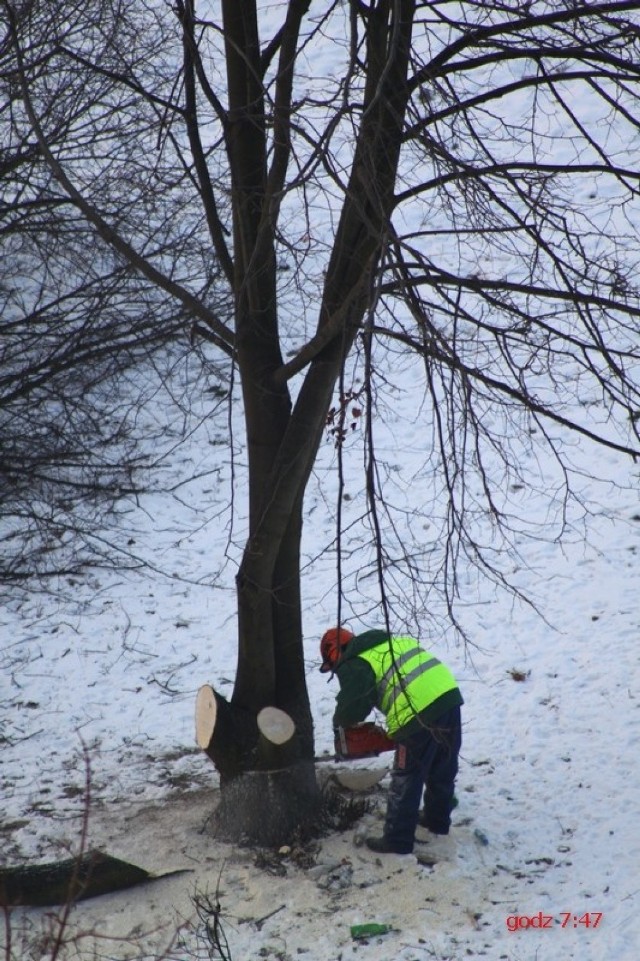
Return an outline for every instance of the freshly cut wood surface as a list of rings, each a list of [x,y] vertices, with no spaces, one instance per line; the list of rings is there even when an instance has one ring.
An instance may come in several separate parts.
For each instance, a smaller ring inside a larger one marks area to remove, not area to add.
[[[210,685],[206,684],[201,686],[197,693],[195,717],[196,725],[196,742],[199,747],[204,750],[208,748],[212,738],[215,727],[217,716],[217,705],[215,693],[213,689]]]
[[[258,727],[261,735],[273,744],[278,745],[282,745],[288,742],[293,736],[295,732],[295,724],[290,716],[285,712],[278,708],[269,706],[264,708],[258,713],[257,720]]]

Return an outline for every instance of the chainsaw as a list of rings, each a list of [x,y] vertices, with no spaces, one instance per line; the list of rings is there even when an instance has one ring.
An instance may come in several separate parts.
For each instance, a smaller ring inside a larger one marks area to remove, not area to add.
[[[377,756],[385,752],[394,751],[397,745],[385,732],[382,728],[372,722],[365,722],[346,728],[339,727],[335,729],[334,745],[335,749],[335,759],[348,761]]]

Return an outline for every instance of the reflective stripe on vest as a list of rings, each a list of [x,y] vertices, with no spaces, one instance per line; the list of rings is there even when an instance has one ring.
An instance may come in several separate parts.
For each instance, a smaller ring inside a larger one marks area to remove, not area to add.
[[[370,665],[376,675],[377,705],[385,714],[389,733],[394,734],[414,717],[445,693],[458,687],[451,671],[429,652],[421,648],[412,637],[393,637],[393,655],[388,640],[358,655]]]
[[[378,695],[380,706],[386,713],[404,690],[408,688],[411,683],[427,671],[441,663],[436,657],[432,657],[428,660],[419,664],[407,673],[400,672],[400,676],[396,673],[405,663],[421,653],[420,648],[416,647],[411,649],[400,656],[382,678],[378,686]]]

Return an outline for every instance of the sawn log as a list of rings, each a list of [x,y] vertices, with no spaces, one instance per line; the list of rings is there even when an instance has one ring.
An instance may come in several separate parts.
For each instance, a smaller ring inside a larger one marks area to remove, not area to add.
[[[41,864],[31,864],[0,868],[0,906],[47,906],[70,903],[129,888],[136,885],[172,875],[183,873],[183,869],[159,874],[153,874],[137,866],[96,850],[90,850],[79,857]]]

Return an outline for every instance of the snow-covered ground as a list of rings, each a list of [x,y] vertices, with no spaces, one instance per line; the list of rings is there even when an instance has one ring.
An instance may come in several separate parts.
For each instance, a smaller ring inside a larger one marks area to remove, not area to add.
[[[177,536],[186,517],[168,518],[166,501],[146,503],[147,530],[137,536],[165,574],[128,575],[100,572],[66,585],[63,595],[29,594],[6,599],[2,612],[2,744],[0,837],[3,864],[51,860],[76,843],[85,782],[83,745],[92,763],[90,843],[156,871],[190,866],[191,873],[79,905],[78,924],[118,934],[155,928],[161,920],[172,929],[193,911],[193,890],[220,886],[223,916],[232,960],[271,958],[459,959],[475,955],[519,961],[635,959],[640,941],[639,708],[637,665],[640,523],[636,467],[620,457],[599,457],[614,485],[599,488],[587,546],[576,536],[564,546],[538,541],[520,544],[525,566],[511,574],[538,603],[544,616],[500,593],[468,591],[464,615],[472,646],[455,645],[423,628],[424,637],[456,671],[465,697],[463,751],[453,832],[447,840],[420,838],[415,852],[434,852],[436,867],[421,866],[414,856],[379,858],[353,842],[351,832],[322,840],[313,869],[283,858],[285,877],[254,866],[252,852],[231,849],[206,833],[207,816],[215,802],[217,781],[212,764],[194,748],[194,693],[204,681],[230,691],[235,660],[233,566],[230,562],[219,584],[196,584],[195,575],[226,542],[213,520],[188,537]],[[334,564],[321,558],[305,579],[305,643],[319,754],[330,749],[334,688],[318,671],[318,637],[334,618]],[[373,920],[392,925],[393,931],[365,945],[351,941],[350,925]],[[385,782],[372,792],[368,822],[374,831],[384,807]],[[324,543],[310,513],[305,554],[317,557]],[[125,958],[134,950],[119,942],[100,942],[98,957]],[[185,934],[189,948],[174,949],[171,958],[186,959],[196,948]],[[376,626],[372,619],[349,622],[353,630]],[[549,928],[535,928],[542,916],[552,918]],[[41,911],[24,915],[35,926]]]

